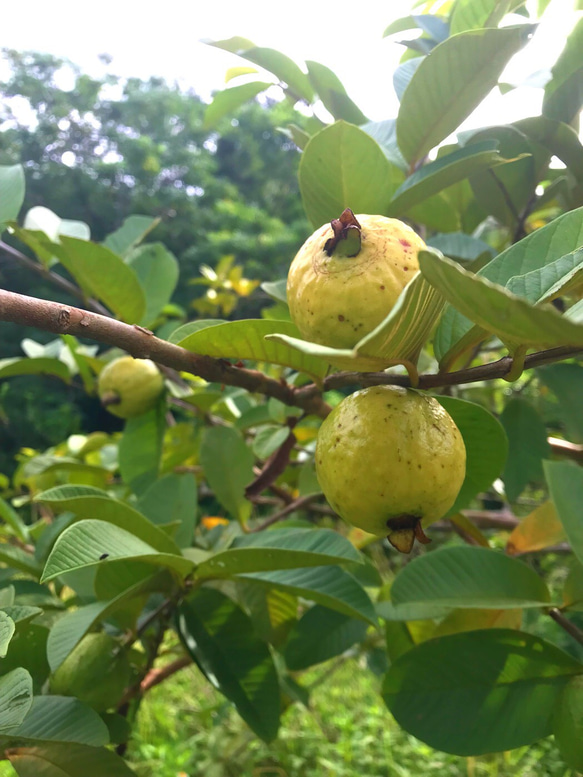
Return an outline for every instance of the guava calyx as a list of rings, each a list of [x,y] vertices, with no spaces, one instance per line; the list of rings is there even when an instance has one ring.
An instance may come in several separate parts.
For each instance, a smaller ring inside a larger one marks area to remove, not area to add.
[[[335,219],[330,222],[334,235],[325,242],[324,250],[329,257],[335,254],[338,256],[354,257],[360,252],[361,246],[361,226],[350,208],[346,208],[338,219]]]
[[[420,516],[405,514],[404,515],[387,519],[387,525],[389,532],[387,538],[391,545],[397,550],[402,553],[410,553],[414,545],[415,540],[422,544],[427,544],[431,543],[431,539],[424,533]]]

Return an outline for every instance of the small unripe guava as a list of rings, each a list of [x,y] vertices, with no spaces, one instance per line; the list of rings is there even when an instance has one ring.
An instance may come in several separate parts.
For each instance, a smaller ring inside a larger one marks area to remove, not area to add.
[[[324,345],[339,348],[351,348],[383,321],[393,308],[402,290],[418,271],[418,252],[427,246],[411,227],[398,220],[376,215],[354,215],[348,208],[340,218],[316,230],[300,249],[290,266],[287,282],[287,297],[292,319],[305,339]]]
[[[124,356],[109,362],[103,369],[99,375],[98,382],[98,393],[101,401],[108,411],[121,418],[126,419],[141,415],[152,409],[156,404],[164,388],[164,379],[154,362],[147,359],[135,359],[130,356]]]
[[[125,689],[131,678],[131,668],[126,652],[120,651],[115,640],[106,633],[87,634],[54,673],[50,681],[50,692],[56,695],[73,696],[101,712],[116,706],[121,699]]]
[[[357,391],[342,401],[324,421],[319,431],[315,455],[317,477],[324,494],[335,511],[348,522],[369,533],[387,537],[400,550],[409,552],[416,536],[421,542],[428,541],[421,529],[444,516],[454,503],[465,477],[466,451],[462,435],[451,417],[436,399],[409,389],[391,386],[377,386]]]

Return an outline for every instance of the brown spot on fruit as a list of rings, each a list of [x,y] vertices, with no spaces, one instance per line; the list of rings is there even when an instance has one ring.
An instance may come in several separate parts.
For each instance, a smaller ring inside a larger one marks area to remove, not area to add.
[[[345,320],[345,317],[341,314],[338,315],[338,319],[341,323],[342,322]]]
[[[399,243],[403,246],[407,248],[411,246],[411,244],[408,240],[401,238],[400,240],[399,238]]]

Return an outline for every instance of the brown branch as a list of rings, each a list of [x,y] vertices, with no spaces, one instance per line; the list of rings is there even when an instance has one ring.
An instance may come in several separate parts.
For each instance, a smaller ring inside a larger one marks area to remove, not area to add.
[[[250,530],[249,533],[254,533],[262,531],[277,522],[281,520],[291,513],[306,507],[313,501],[321,496],[319,493],[313,493],[298,498],[284,507],[280,510],[273,514],[260,525]]]
[[[57,334],[72,334],[79,337],[89,338],[104,344],[121,348],[136,358],[147,358],[172,369],[189,372],[211,382],[235,386],[278,399],[287,405],[300,407],[308,413],[324,417],[331,411],[319,392],[310,396],[303,396],[298,390],[284,382],[270,378],[259,371],[237,367],[224,360],[195,354],[154,336],[142,327],[125,324],[114,319],[67,305],[0,290],[0,320],[37,328]]]
[[[580,644],[583,645],[583,632],[562,614],[558,608],[550,608],[547,614],[572,637]]]
[[[182,669],[192,664],[192,660],[189,655],[184,655],[167,664],[160,668],[151,668],[140,684],[140,691],[142,695]]]
[[[583,445],[574,443],[561,439],[553,437],[549,437],[547,441],[553,453],[557,455],[561,455],[579,463],[583,463]]]
[[[290,456],[296,442],[296,438],[291,429],[295,423],[295,419],[289,419],[290,431],[282,445],[267,458],[262,469],[254,481],[247,486],[245,490],[245,497],[251,500],[260,494],[267,488],[276,481],[279,476],[285,471],[289,462]]]

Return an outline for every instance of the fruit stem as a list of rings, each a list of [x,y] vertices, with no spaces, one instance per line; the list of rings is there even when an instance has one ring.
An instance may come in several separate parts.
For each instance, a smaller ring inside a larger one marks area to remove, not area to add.
[[[345,257],[350,258],[355,256],[360,252],[361,246],[361,226],[350,208],[346,208],[338,219],[334,219],[331,224],[334,235],[325,242],[324,249],[328,256],[335,254],[340,257]]]

